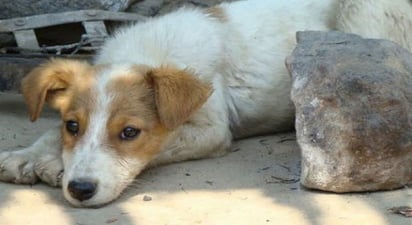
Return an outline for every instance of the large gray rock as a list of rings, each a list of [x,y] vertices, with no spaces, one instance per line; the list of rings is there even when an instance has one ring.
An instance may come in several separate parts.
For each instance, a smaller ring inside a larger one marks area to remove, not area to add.
[[[297,34],[298,44],[292,54],[285,62],[293,79],[292,99],[296,107],[296,123],[297,139],[302,151],[302,165],[301,182],[305,187],[337,192],[384,190],[398,188],[412,181],[412,54],[392,42],[381,40],[364,39],[359,36],[337,32],[300,32]]]

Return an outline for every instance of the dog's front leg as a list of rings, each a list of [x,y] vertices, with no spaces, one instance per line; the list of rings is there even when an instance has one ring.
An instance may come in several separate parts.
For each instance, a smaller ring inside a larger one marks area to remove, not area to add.
[[[61,136],[59,128],[56,127],[43,134],[34,144],[24,149],[13,151],[4,151],[0,153],[0,180],[2,181],[20,184],[35,184],[39,179],[52,186],[61,186],[61,180],[63,173],[63,165],[61,157]]]
[[[184,124],[175,131],[173,133],[160,155],[149,164],[149,167],[164,164],[188,160],[214,157],[218,157],[226,154],[229,147],[230,147],[232,139],[232,135],[229,128],[229,123],[224,110],[216,106],[213,110],[201,110],[203,111],[194,116],[192,120]]]
[[[217,130],[211,129],[210,130],[203,128],[194,128],[191,125],[187,126],[183,126],[182,129],[173,135],[173,142],[166,146],[159,156],[149,163],[148,168],[155,166],[167,164],[175,162],[197,159],[214,157],[218,157],[226,154],[229,147],[231,143],[231,137],[229,133],[219,135]]]

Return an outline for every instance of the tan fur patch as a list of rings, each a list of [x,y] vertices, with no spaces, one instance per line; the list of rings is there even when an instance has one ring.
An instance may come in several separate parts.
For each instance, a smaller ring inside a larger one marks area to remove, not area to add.
[[[21,89],[29,109],[30,117],[32,121],[36,120],[39,116],[45,102],[46,102],[52,107],[60,111],[62,119],[65,122],[70,120],[77,121],[80,125],[79,135],[74,136],[66,131],[65,123],[62,127],[62,142],[64,149],[72,149],[78,139],[84,133],[88,123],[88,113],[93,105],[93,96],[90,92],[90,88],[94,83],[95,79],[96,69],[84,62],[71,60],[53,59],[31,71],[23,80]]]
[[[218,6],[212,6],[214,7],[210,7],[205,10],[205,13],[209,16],[216,19],[221,22],[227,22],[228,19],[224,11],[224,9]]]
[[[118,137],[120,133],[125,126],[129,126],[133,121],[132,117],[128,120],[123,121],[119,120],[110,122],[109,139],[109,144],[115,149],[117,154],[122,157],[133,158],[137,159],[143,163],[147,163],[158,155],[162,148],[161,148],[167,138],[170,131],[160,124],[158,123],[149,129],[145,130],[141,130],[139,135],[136,139],[130,140],[122,140]]]
[[[68,93],[66,91],[76,80],[81,79],[80,85],[87,85],[89,79],[87,79],[88,75],[94,71],[89,64],[83,62],[72,60],[68,60],[54,59],[34,69],[22,80],[21,89],[22,92],[29,109],[30,117],[32,121],[36,120],[39,116],[45,102],[47,102],[53,108],[60,110],[68,105],[70,100],[66,97]]]
[[[179,70],[171,67],[163,67],[151,69],[144,66],[136,66],[131,73],[122,75],[112,81],[108,87],[108,91],[114,95],[112,104],[110,107],[110,118],[107,127],[109,134],[109,144],[123,157],[133,157],[147,163],[159,154],[162,145],[168,137],[171,130],[175,128],[187,120],[207,99],[211,92],[210,86],[200,81],[188,71]],[[140,133],[137,138],[130,140],[121,140],[119,137],[122,131],[125,127],[131,127],[139,129]]]
[[[158,154],[164,141],[167,137],[170,131],[160,124],[156,108],[154,92],[144,78],[142,72],[147,71],[140,68],[136,69],[131,74],[123,75],[112,81],[108,88],[109,92],[114,93],[113,103],[110,107],[111,116],[107,128],[109,132],[109,144],[114,147],[119,155],[123,157],[133,157],[143,161],[148,162]],[[131,127],[139,129],[140,133],[138,137],[132,140],[121,140],[119,136],[122,130],[127,127]]]
[[[79,131],[77,135],[75,136],[72,135],[67,132],[65,124],[62,125],[62,141],[63,149],[69,151],[73,149],[78,139],[82,137],[89,123],[89,119],[88,115],[89,111],[84,107],[79,107],[74,110],[69,110],[68,113],[63,114],[62,117],[63,121],[66,122],[70,120],[77,121],[79,124]]]
[[[201,81],[189,70],[180,70],[172,67],[164,66],[165,67],[156,68],[149,71],[146,75],[146,79],[149,84],[153,86],[157,110],[161,123],[165,125],[168,129],[173,129],[185,122],[205,103],[212,92],[212,89],[210,85]]]
[[[124,75],[114,80],[110,84],[108,87],[108,91],[111,93],[115,93],[112,103],[109,110],[113,118],[121,116],[126,117],[135,116],[139,116],[141,120],[148,121],[158,121],[156,110],[155,100],[153,91],[146,82],[142,74],[135,74]],[[148,128],[152,126],[151,124],[146,124],[144,128]]]

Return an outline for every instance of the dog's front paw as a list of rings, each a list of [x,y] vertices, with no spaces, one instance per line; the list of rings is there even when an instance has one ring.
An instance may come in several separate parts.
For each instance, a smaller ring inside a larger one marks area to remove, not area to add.
[[[25,150],[6,152],[0,152],[0,181],[9,182],[19,184],[33,184],[40,180],[52,186],[61,186],[61,181],[63,174],[63,164],[60,156],[51,154],[45,155],[37,155],[32,151],[27,149]]]
[[[33,184],[37,182],[38,178],[34,170],[35,163],[34,160],[34,156],[30,152],[20,151],[13,152],[0,152],[0,180],[2,181],[20,184]]]
[[[35,163],[35,167],[34,169],[37,176],[44,182],[52,186],[57,187],[61,186],[61,183],[63,175],[63,163],[61,157],[60,157],[53,155],[47,155],[42,157]]]

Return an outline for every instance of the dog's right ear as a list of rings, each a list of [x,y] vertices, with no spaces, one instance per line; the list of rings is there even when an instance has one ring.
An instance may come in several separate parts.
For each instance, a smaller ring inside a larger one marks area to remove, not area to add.
[[[31,121],[35,121],[39,116],[46,101],[52,108],[59,109],[65,104],[67,104],[67,99],[63,98],[65,92],[75,80],[77,76],[81,75],[86,69],[90,68],[90,65],[84,62],[72,60],[53,59],[33,69],[22,81],[21,86],[21,90],[29,109],[29,112]]]

